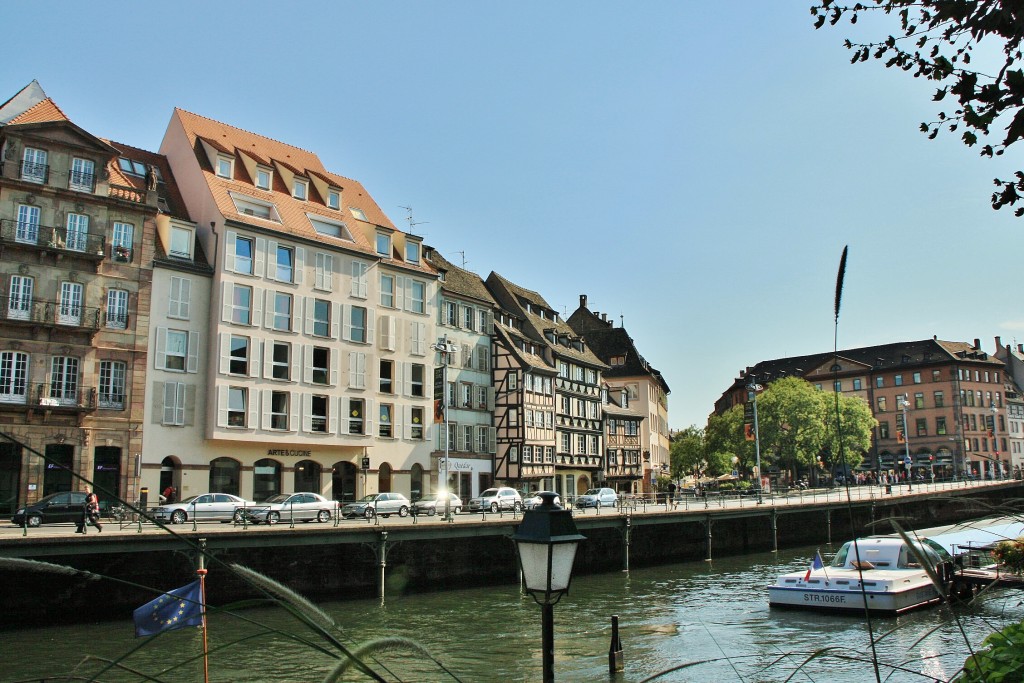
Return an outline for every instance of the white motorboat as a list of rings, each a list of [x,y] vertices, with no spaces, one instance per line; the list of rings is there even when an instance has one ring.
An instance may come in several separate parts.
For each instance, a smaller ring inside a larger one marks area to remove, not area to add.
[[[782,575],[768,589],[770,606],[775,607],[850,612],[863,612],[866,608],[872,612],[894,614],[940,602],[941,596],[917,558],[927,560],[941,581],[952,577],[952,558],[939,544],[923,539],[914,541],[916,555],[901,537],[870,537],[848,542],[841,547],[829,565],[824,565],[817,555],[811,569]]]

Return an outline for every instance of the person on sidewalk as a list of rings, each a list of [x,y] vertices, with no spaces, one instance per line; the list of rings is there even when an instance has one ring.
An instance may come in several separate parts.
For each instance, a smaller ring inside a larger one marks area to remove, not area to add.
[[[86,488],[86,497],[82,516],[80,519],[76,533],[86,534],[86,526],[90,524],[98,529],[102,533],[102,525],[99,521],[100,517],[100,511],[98,497],[92,490]]]

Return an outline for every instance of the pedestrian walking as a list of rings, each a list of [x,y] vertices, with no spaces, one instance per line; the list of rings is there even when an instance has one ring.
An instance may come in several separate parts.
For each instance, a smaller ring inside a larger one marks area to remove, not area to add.
[[[86,525],[94,526],[102,533],[102,525],[99,521],[100,517],[100,511],[98,497],[92,490],[86,488],[86,497],[82,515],[80,519],[76,533],[86,534]]]

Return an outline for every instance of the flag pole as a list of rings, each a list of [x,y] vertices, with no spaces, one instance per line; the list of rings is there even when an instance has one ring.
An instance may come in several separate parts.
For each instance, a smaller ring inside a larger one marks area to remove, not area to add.
[[[198,558],[198,566],[196,573],[200,581],[201,609],[202,622],[203,654],[204,683],[209,683],[208,656],[207,624],[206,607],[206,591],[205,580],[207,573],[205,566],[205,551],[206,543],[205,539],[199,539],[200,552]]]

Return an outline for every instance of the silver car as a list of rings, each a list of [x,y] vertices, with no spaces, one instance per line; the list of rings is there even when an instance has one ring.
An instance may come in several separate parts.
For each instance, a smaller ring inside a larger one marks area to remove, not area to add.
[[[181,524],[189,520],[202,521],[241,521],[242,510],[255,504],[237,496],[224,493],[206,493],[193,496],[179,502],[162,505],[154,509],[153,516],[158,520],[175,524]]]
[[[282,520],[289,521],[294,520],[308,522],[314,520],[318,522],[329,522],[332,518],[336,503],[316,493],[308,492],[299,492],[288,494],[278,494],[252,507],[245,508],[244,513],[249,521],[257,524],[263,522],[274,524]]]
[[[429,516],[444,512],[447,498],[449,510],[454,514],[460,513],[463,507],[463,503],[460,497],[454,493],[449,492],[430,495],[415,502],[412,507],[414,514],[425,514]]]
[[[601,488],[589,489],[583,494],[577,497],[575,504],[577,508],[597,507],[615,507],[618,503],[618,493],[613,489],[605,487]]]
[[[497,512],[501,510],[511,510],[518,511],[522,509],[523,505],[521,494],[517,491],[509,487],[499,487],[485,490],[479,496],[472,498],[469,502],[469,511],[486,511]]]
[[[401,517],[408,516],[410,509],[410,502],[402,493],[379,493],[366,495],[361,500],[347,504],[342,509],[341,513],[344,518],[358,517],[373,518],[376,514],[386,518],[393,514],[397,514]]]

